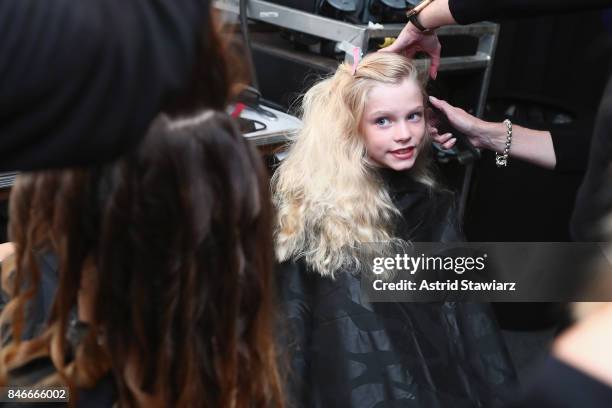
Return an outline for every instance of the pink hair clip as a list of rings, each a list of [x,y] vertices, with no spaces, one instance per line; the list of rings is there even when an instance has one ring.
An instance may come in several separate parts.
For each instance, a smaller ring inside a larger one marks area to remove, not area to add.
[[[360,61],[361,57],[361,48],[359,47],[354,47],[353,50],[353,64],[352,75],[354,76],[356,73],[357,67]]]

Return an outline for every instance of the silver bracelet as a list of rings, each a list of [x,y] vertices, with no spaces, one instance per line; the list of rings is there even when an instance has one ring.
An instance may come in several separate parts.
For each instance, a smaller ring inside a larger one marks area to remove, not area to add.
[[[497,167],[507,167],[509,154],[510,149],[512,140],[512,123],[509,119],[505,119],[503,123],[506,125],[507,137],[504,150],[502,154],[496,152],[495,158]]]

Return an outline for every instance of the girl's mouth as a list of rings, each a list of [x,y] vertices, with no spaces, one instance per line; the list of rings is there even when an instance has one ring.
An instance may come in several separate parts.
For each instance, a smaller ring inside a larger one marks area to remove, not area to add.
[[[414,145],[409,147],[395,150],[390,152],[396,159],[403,160],[408,160],[412,158],[416,149]]]

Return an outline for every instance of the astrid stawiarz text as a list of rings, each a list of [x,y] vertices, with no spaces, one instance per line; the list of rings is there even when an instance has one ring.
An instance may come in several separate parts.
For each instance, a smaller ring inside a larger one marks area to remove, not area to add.
[[[379,257],[374,259],[372,271],[377,275],[392,271],[405,271],[413,275],[420,271],[451,271],[459,275],[469,271],[481,271],[485,269],[487,254],[477,257],[426,256],[422,254],[416,257],[405,254],[398,254],[394,257]],[[467,279],[458,280],[434,281],[423,280],[419,282],[411,281],[404,279],[394,282],[386,282],[380,279],[373,282],[373,288],[377,291],[516,291],[516,282],[499,282],[495,280],[488,282],[480,282]]]

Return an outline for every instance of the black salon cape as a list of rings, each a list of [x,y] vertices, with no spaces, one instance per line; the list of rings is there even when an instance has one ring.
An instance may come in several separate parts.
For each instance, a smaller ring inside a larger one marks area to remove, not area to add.
[[[28,170],[59,166],[86,165],[112,160],[142,139],[150,123],[159,111],[184,91],[192,77],[197,49],[203,30],[202,24],[209,10],[209,0],[1,0],[0,5],[0,170]]]
[[[288,320],[284,342],[287,346],[291,365],[288,394],[290,406],[303,407],[356,407],[363,408],[386,407],[489,407],[501,400],[506,386],[513,382],[515,375],[501,337],[487,305],[456,303],[370,303],[362,297],[359,278],[349,271],[338,272],[334,280],[307,269],[304,261],[282,263],[279,268],[279,282],[283,309]],[[414,241],[456,241],[460,237],[453,215],[451,194],[442,192],[431,193],[428,187],[414,182],[405,175],[388,171],[383,174],[395,204],[404,213],[404,221],[397,230],[410,233]]]

